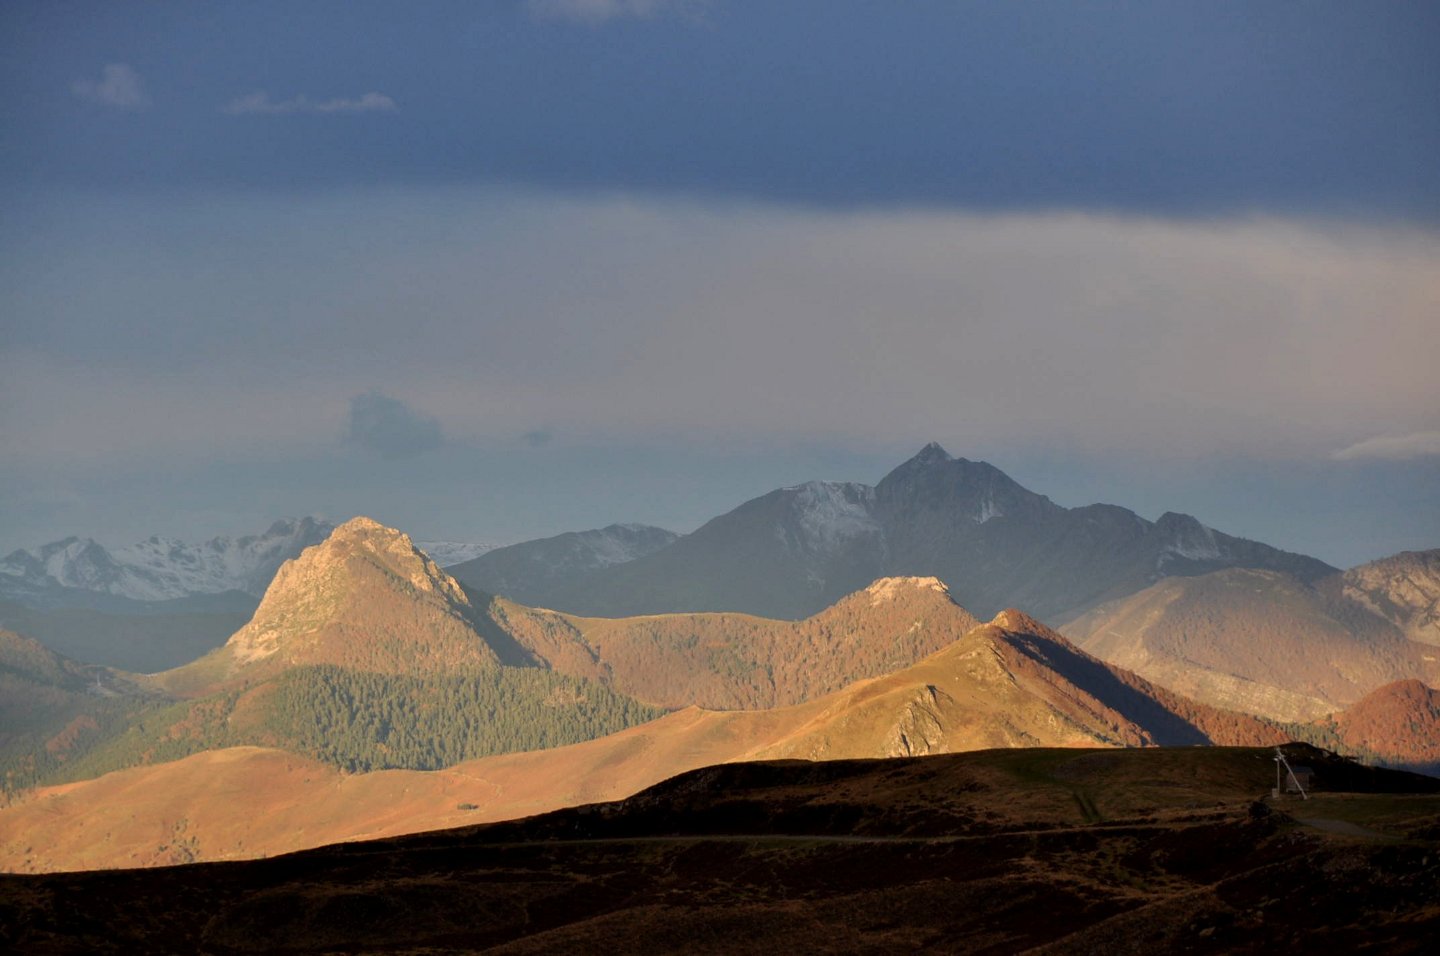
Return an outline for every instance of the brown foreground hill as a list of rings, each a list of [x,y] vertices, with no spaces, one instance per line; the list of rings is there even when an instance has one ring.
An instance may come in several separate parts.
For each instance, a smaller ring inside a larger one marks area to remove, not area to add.
[[[618,799],[682,771],[712,764],[772,758],[840,759],[919,755],[999,747],[1094,746],[1126,747],[1203,744],[1250,745],[1280,742],[1278,731],[1253,719],[1197,704],[1097,660],[1021,613],[1009,610],[918,664],[802,704],[769,710],[716,712],[693,707],[620,733],[566,747],[483,758],[433,772],[391,771],[347,775],[314,761],[262,748],[230,748],[41,790],[0,812],[0,868],[15,871],[128,867],[265,855],[328,843],[486,820],[500,820],[582,803]]]
[[[1440,924],[1440,781],[1355,766],[1300,747],[1288,756],[1317,770],[1314,799],[1265,798],[1273,768],[1270,749],[1183,748],[1139,750],[1008,750],[882,761],[778,762],[711,767],[682,775],[622,802],[576,808],[520,821],[326,848],[274,859],[125,872],[0,876],[0,944],[17,953],[457,953],[1024,952],[1430,952]]]

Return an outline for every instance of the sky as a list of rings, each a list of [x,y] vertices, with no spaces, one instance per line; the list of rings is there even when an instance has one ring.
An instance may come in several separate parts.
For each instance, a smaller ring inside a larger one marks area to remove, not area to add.
[[[120,545],[157,533],[189,540],[260,531],[279,515],[373,516],[425,540],[508,542],[626,520],[686,531],[766,490],[816,478],[873,482],[932,439],[957,456],[986,460],[1063,505],[1116,502],[1152,519],[1167,511],[1343,566],[1440,542],[1440,6],[1429,3],[1025,3],[691,0],[540,0],[476,3],[116,3],[10,0],[0,17],[0,553],[74,534]]]

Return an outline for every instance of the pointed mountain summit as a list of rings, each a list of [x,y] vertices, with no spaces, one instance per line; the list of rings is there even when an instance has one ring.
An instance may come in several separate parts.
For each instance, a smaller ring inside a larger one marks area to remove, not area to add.
[[[1189,516],[1170,513],[1153,523],[1119,506],[1100,504],[1067,509],[1025,488],[990,463],[957,458],[933,441],[872,486],[849,482],[811,482],[769,492],[709,521],[696,531],[639,558],[578,575],[553,578],[527,590],[531,603],[577,614],[617,617],[674,612],[729,611],[792,619],[806,618],[882,576],[934,576],[950,584],[958,603],[985,617],[1009,606],[1025,607],[1042,620],[1064,620],[1104,601],[1132,594],[1165,577],[1197,575],[1233,566],[1283,571],[1306,583],[1336,572],[1323,562],[1217,532]],[[461,580],[485,587],[462,568],[454,569]]]
[[[214,653],[172,673],[182,684],[195,674],[257,674],[295,666],[325,664],[389,674],[452,670],[469,666],[494,667],[502,656],[476,632],[476,614],[464,589],[413,544],[408,535],[362,516],[339,525],[326,540],[281,565],[250,622]]]
[[[876,487],[876,501],[882,514],[913,521],[919,517],[937,519],[947,526],[962,522],[982,524],[997,518],[1031,512],[1048,513],[1062,510],[1045,497],[1028,491],[990,463],[952,457],[937,443],[931,442],[913,457],[890,472]]]

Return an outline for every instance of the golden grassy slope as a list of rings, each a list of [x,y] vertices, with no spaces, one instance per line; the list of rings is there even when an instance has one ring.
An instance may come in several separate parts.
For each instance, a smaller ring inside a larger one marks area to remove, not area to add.
[[[273,750],[242,748],[205,753],[169,764],[131,769],[90,781],[42,790],[0,814],[0,869],[39,870],[155,865],[186,859],[218,859],[264,855],[333,842],[523,816],[559,807],[619,798],[686,770],[719,763],[781,757],[828,759],[943,753],[999,746],[1115,746],[1160,743],[1266,743],[1265,730],[1252,720],[1169,698],[1133,676],[1108,668],[1022,614],[1007,612],[919,664],[800,705],[767,710],[715,712],[693,707],[615,735],[562,748],[487,758],[431,773],[395,771],[345,776],[321,765]]]
[[[856,680],[896,671],[948,646],[976,625],[976,619],[952,600],[945,585],[933,578],[887,578],[847,597],[818,615],[796,622],[725,613],[675,614],[613,619],[578,617],[495,599],[489,615],[531,653],[560,672],[603,680],[622,692],[654,705],[676,708],[693,704],[716,709],[777,707],[798,703],[836,690]]]

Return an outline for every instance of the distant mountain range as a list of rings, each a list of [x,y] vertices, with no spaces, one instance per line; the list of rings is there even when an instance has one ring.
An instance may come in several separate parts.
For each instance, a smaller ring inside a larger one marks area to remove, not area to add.
[[[1057,620],[1109,599],[1134,593],[1165,577],[1197,575],[1233,566],[1277,570],[1307,582],[1336,572],[1324,562],[1218,532],[1188,516],[1169,513],[1152,523],[1121,507],[1100,504],[1068,509],[1025,489],[990,464],[953,458],[937,444],[930,444],[875,485],[816,481],[770,492],[632,560],[603,564],[579,562],[569,568],[529,556],[539,550],[539,542],[498,549],[453,569],[460,581],[530,603],[578,614],[616,617],[686,611],[738,611],[776,618],[803,619],[883,576],[935,576],[946,582],[959,603],[985,618],[1009,606],[1023,607],[1043,619]]]
[[[358,517],[280,568],[250,621],[220,647],[184,666],[146,677],[68,661],[25,637],[0,631],[0,770],[12,795],[38,783],[74,781],[0,809],[0,864],[7,868],[140,865],[280,852],[331,840],[521,815],[589,800],[612,799],[685,770],[719,762],[778,758],[829,759],[909,756],[996,747],[1268,744],[1294,735],[1358,748],[1391,762],[1428,766],[1436,737],[1435,693],[1419,681],[1379,687],[1389,673],[1373,666],[1374,692],[1353,711],[1291,728],[1199,701],[1089,653],[1027,614],[1009,608],[980,625],[937,578],[882,578],[798,623],[726,612],[594,619],[530,607],[465,588],[398,531]],[[1177,583],[1264,579],[1296,580],[1278,572],[1231,569]],[[1370,594],[1392,594],[1404,588],[1366,574]],[[1301,639],[1287,636],[1281,655],[1314,653]],[[1302,697],[1311,675],[1278,689]],[[427,774],[399,777],[367,773],[390,768]],[[258,789],[270,810],[254,815]],[[336,770],[357,776],[342,790]]]
[[[281,563],[327,538],[335,526],[310,517],[278,520],[264,533],[237,538],[217,537],[196,546],[157,535],[131,546],[109,550],[92,539],[71,537],[31,550],[16,550],[0,561],[0,597],[45,606],[80,604],[82,592],[144,602],[168,601],[198,595],[237,591],[256,596],[262,594]]]
[[[70,537],[31,549],[17,549],[0,560],[0,598],[35,607],[83,607],[127,613],[155,613],[169,610],[134,606],[130,603],[154,604],[237,591],[258,599],[284,561],[298,556],[304,548],[323,542],[336,527],[322,518],[278,519],[264,533],[236,538],[220,536],[195,545],[158,535],[125,547],[108,549],[91,538]],[[469,561],[496,547],[490,544],[443,541],[422,543],[421,548],[442,566]]]
[[[491,594],[503,595],[521,604],[547,606],[544,599],[560,587],[602,569],[636,560],[672,544],[681,535],[656,527],[639,524],[614,524],[601,529],[568,533],[494,549],[465,561],[449,563],[431,553],[435,560],[468,585]]]
[[[101,776],[62,801],[24,802],[0,814],[0,847],[8,865],[30,867],[80,840],[86,866],[160,862],[291,849],[350,833],[368,811],[358,808],[327,825],[260,840],[233,794],[252,785],[254,746],[269,745],[352,772],[384,768],[440,769],[460,764],[478,779],[507,780],[501,766],[524,766],[529,785],[504,785],[505,800],[475,794],[498,813],[564,805],[577,784],[611,797],[705,763],[771,757],[822,759],[926,754],[1000,746],[1264,743],[1281,739],[1278,729],[1190,701],[1091,657],[1026,615],[1009,610],[982,627],[933,578],[881,579],[809,620],[796,623],[725,614],[602,620],[569,617],[467,592],[399,533],[362,517],[339,526],[326,542],[282,567],[252,620],[222,647],[184,667],[145,678],[74,665],[15,635],[0,643],[0,666],[14,701],[53,699],[53,710],[30,722],[25,740],[66,780]],[[112,811],[139,820],[114,833],[194,826],[180,846],[166,839],[136,857],[132,843],[71,836],[85,830],[67,806],[97,822]],[[541,751],[491,768],[462,761],[518,748]],[[323,807],[304,787],[282,795],[269,777],[267,799]],[[196,795],[188,775],[203,767],[204,787],[226,795],[216,804]],[[679,709],[670,716],[615,734],[657,714],[644,701]],[[161,819],[186,792],[184,823]],[[581,751],[549,748],[590,738]],[[236,846],[222,843],[223,833],[240,833]]]
[[[90,538],[69,538],[29,550],[16,550],[0,560],[0,625],[43,641],[47,646],[72,658],[138,672],[155,672],[183,664],[218,646],[247,622],[282,563],[327,539],[336,526],[319,518],[279,519],[263,534],[235,538],[217,537],[196,545],[156,536],[128,547],[109,549]],[[424,542],[421,547],[441,566],[470,560],[492,549],[494,545],[462,542]]]

